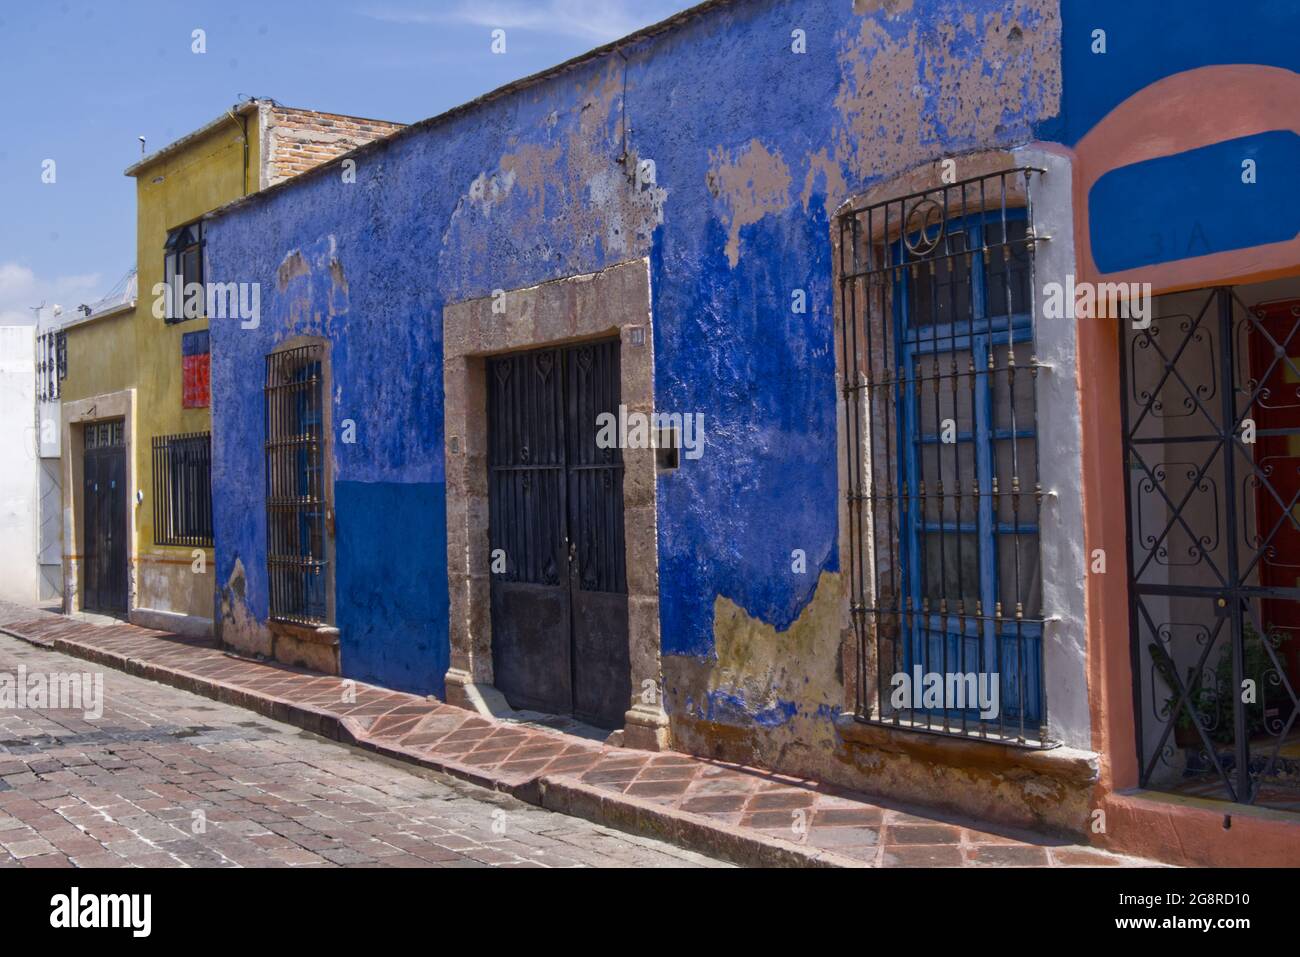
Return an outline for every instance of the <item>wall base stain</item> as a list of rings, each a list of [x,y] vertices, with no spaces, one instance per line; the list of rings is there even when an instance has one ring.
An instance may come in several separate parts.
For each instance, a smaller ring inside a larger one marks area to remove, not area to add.
[[[272,657],[274,649],[272,637],[269,631],[257,621],[246,603],[246,577],[242,560],[236,556],[232,571],[227,581],[220,589],[219,616],[215,624],[215,635],[219,644],[241,653]]]
[[[753,618],[725,597],[716,598],[714,621],[716,657],[664,656],[665,699],[675,749],[719,760],[760,767],[866,792],[885,800],[930,805],[1010,826],[1031,828],[1076,837],[1085,834],[1092,806],[1090,782],[1069,780],[1015,764],[1013,753],[1001,768],[964,761],[956,745],[941,756],[895,747],[878,747],[846,739],[836,726],[836,718],[853,708],[850,676],[855,665],[855,646],[847,622],[844,575],[823,572],[812,600],[789,629],[782,631]]]
[[[675,743],[693,753],[714,754],[714,749],[748,752],[747,762],[778,768],[803,762],[792,760],[793,754],[825,752],[837,740],[832,719],[842,709],[844,700],[841,574],[822,572],[813,597],[790,628],[783,631],[750,616],[730,600],[719,595],[714,606],[715,657],[665,656],[663,660],[666,705]]]

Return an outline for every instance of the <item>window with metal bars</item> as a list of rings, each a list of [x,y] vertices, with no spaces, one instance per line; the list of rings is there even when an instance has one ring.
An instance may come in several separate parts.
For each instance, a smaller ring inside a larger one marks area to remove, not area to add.
[[[55,401],[61,397],[61,384],[67,374],[66,331],[52,331],[41,334],[38,338],[37,349],[37,396],[39,401]]]
[[[213,547],[211,483],[211,433],[204,432],[154,437],[152,441],[153,485],[153,521],[155,544],[160,545]]]
[[[1035,170],[1015,169],[845,211],[840,220],[841,325],[846,425],[849,564],[852,582],[852,614],[859,647],[857,714],[862,720],[1029,745],[1045,744],[1041,590],[1038,545],[1040,504],[1035,394],[1032,180]]]
[[[264,393],[267,536],[270,614],[273,619],[308,625],[327,624],[326,492],[324,471],[325,445],[323,406],[323,345],[308,345],[267,355]]]
[[[124,419],[119,419],[110,420],[88,423],[83,427],[83,446],[85,451],[89,452],[97,450],[112,448],[120,448],[124,446]]]

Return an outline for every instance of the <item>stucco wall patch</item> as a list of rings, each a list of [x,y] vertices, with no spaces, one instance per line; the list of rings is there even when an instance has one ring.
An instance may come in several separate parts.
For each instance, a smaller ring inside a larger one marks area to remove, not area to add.
[[[726,253],[730,263],[734,268],[740,257],[740,231],[743,226],[757,222],[767,215],[780,213],[790,205],[791,173],[779,151],[770,150],[756,138],[730,154],[721,147],[710,151],[710,168],[706,178],[709,190],[716,199],[724,222],[728,229]]]
[[[242,652],[269,656],[273,653],[270,631],[261,624],[249,610],[246,600],[246,576],[242,560],[236,557],[231,574],[220,590],[219,618],[216,627],[217,635],[222,644]]]
[[[881,12],[892,18],[900,14],[912,10],[913,0],[853,0],[853,9],[856,14],[873,14]]]
[[[664,657],[665,695],[675,737],[680,727],[688,740],[702,722],[721,737],[739,741],[755,755],[787,767],[791,750],[815,752],[832,748],[836,739],[833,720],[844,704],[841,615],[842,582],[839,573],[822,572],[812,599],[789,628],[780,630],[750,615],[723,595],[716,598],[714,609],[715,658]]]
[[[595,251],[620,258],[646,255],[655,227],[662,222],[668,191],[657,184],[652,169],[629,148],[624,108],[625,65],[617,58],[589,79],[575,84],[575,96],[564,108],[537,115],[531,128],[509,137],[493,168],[480,172],[463,193],[441,237],[440,270],[451,276],[475,274],[469,256],[481,261],[493,246],[512,248],[522,265],[552,263],[564,255],[544,238],[562,227],[580,253]]]
[[[1061,87],[1058,4],[1050,0],[1016,0],[1004,11],[968,13],[957,20],[913,21],[905,32],[874,17],[863,18],[858,35],[845,45],[840,63],[844,76],[835,104],[844,125],[835,147],[836,160],[862,180],[898,172],[939,151],[952,153],[994,143],[1029,111],[1050,116],[1058,112]],[[873,11],[887,4],[867,4]],[[891,16],[904,10],[889,7]]]
[[[280,294],[288,299],[289,326],[284,330],[284,338],[300,335],[330,335],[333,329],[333,320],[349,311],[349,288],[335,236],[331,234],[323,237],[304,249],[295,249],[285,255],[277,270],[277,283]]]
[[[308,264],[300,251],[295,249],[285,256],[277,271],[278,288],[282,292],[286,291],[291,280],[298,277],[309,275],[310,271]]]

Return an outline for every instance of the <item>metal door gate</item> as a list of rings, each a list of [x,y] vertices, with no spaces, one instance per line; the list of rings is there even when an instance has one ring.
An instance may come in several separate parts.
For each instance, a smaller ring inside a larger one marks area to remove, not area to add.
[[[1297,732],[1297,633],[1300,617],[1300,300],[1247,305],[1238,290],[1224,287],[1159,297],[1149,326],[1121,321],[1121,371],[1129,562],[1130,617],[1141,785],[1248,803],[1300,802],[1300,736]]]
[[[603,727],[621,726],[631,697],[623,515],[623,463],[620,449],[597,447],[597,415],[619,409],[619,344],[618,340],[510,354],[487,361],[492,632],[495,682],[512,706],[573,715]]]
[[[124,419],[85,424],[83,432],[84,446],[83,473],[84,566],[83,609],[110,612],[126,612],[128,603],[127,544]]]

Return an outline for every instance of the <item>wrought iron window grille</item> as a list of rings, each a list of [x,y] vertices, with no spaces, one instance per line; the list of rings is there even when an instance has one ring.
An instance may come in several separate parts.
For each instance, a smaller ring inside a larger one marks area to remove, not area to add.
[[[37,343],[37,397],[39,401],[57,401],[61,396],[61,385],[67,374],[66,331],[51,331],[40,334]]]
[[[1028,747],[1050,747],[1044,689],[1039,520],[1044,492],[1039,482],[1035,387],[1041,366],[1033,352],[1036,316],[1035,243],[1032,190],[1038,168],[1016,168],[846,210],[838,217],[842,396],[849,449],[845,475],[852,622],[858,646],[856,717],[865,722]],[[933,690],[933,674],[940,677],[939,702],[914,688],[918,680]]]
[[[103,449],[125,447],[124,422],[123,418],[86,423],[83,428],[83,449],[88,452]]]
[[[1300,430],[1300,299],[1247,303],[1240,288],[1221,287],[1158,296],[1148,328],[1120,323],[1122,411],[1129,561],[1128,587],[1140,786],[1241,803],[1294,808],[1300,779],[1300,592],[1295,574],[1300,562],[1300,473],[1294,451]]]
[[[155,545],[213,547],[211,481],[211,432],[154,436],[152,444],[153,484],[153,521]]]
[[[323,402],[324,349],[316,343],[267,355],[264,392],[267,541],[270,611],[272,619],[310,626],[327,624],[328,611],[326,592],[328,568],[326,514],[324,407]]]

